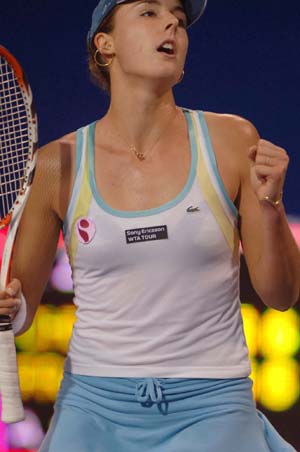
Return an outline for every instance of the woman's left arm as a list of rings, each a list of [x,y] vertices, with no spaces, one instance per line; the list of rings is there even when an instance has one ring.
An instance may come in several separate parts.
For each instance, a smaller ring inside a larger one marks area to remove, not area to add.
[[[239,205],[240,221],[240,231],[244,254],[253,286],[265,304],[270,307],[283,311],[291,307],[298,301],[300,292],[300,253],[289,227],[282,199],[282,195],[289,159],[285,150],[265,140],[261,140],[254,126],[247,121],[241,121],[240,125],[241,129],[236,142],[239,149],[240,187]]]

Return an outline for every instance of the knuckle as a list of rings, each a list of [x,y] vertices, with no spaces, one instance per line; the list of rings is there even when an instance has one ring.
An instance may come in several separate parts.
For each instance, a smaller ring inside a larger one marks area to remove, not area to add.
[[[285,172],[287,168],[286,164],[282,164],[278,165],[278,171],[279,173],[283,173]]]
[[[281,153],[281,158],[283,158],[288,161],[289,159],[289,158],[288,154],[284,148],[279,148],[279,150]]]
[[[15,278],[13,278],[11,282],[11,283],[14,287],[14,288],[19,290],[21,287],[21,283],[19,279]]]
[[[268,143],[268,141],[262,138],[259,139],[259,144],[263,144],[261,145],[266,144]]]

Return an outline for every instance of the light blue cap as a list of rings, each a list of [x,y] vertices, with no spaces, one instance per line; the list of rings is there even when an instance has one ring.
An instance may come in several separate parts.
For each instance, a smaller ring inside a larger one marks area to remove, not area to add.
[[[102,22],[108,16],[115,6],[129,1],[127,0],[100,0],[93,13],[91,26],[87,38],[88,43],[89,45],[95,33]],[[207,4],[207,0],[183,0],[183,6],[185,10],[187,17],[188,23],[188,27],[197,21],[205,10]]]

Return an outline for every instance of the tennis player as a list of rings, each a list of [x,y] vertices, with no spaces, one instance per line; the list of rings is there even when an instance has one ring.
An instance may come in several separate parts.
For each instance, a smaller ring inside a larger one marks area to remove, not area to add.
[[[240,311],[239,286],[239,246],[241,242],[254,288],[267,306],[284,311],[295,304],[299,296],[300,256],[288,226],[282,199],[284,183],[289,160],[285,149],[260,138],[254,126],[242,117],[193,110],[176,106],[172,89],[182,79],[188,46],[187,28],[196,22],[205,9],[206,0],[145,0],[131,1],[101,0],[94,11],[88,37],[89,66],[93,77],[110,95],[110,106],[102,118],[40,149],[34,182],[16,241],[11,282],[5,293],[1,294],[1,314],[11,314],[17,334],[25,331],[31,324],[50,273],[62,227],[72,270],[77,316],[65,364],[65,371],[49,430],[39,452],[288,452],[293,450],[256,408],[253,400],[249,360]]]

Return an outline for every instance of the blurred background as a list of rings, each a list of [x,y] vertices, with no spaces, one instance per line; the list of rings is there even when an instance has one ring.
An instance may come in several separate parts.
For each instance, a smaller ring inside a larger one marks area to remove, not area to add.
[[[290,165],[285,186],[284,201],[295,238],[300,244],[300,154],[299,150],[300,68],[299,50],[300,46],[300,0],[243,0],[209,0],[207,11],[200,21],[189,30],[190,48],[183,82],[175,88],[177,104],[185,107],[236,114],[245,117],[254,123],[262,137],[284,147],[290,155]],[[76,1],[64,0],[18,0],[1,4],[0,27],[0,43],[9,49],[21,63],[30,81],[39,118],[39,141],[42,145],[102,116],[108,106],[109,98],[90,83],[86,63],[85,41],[95,0]],[[56,259],[46,292],[32,328],[17,340],[22,392],[27,414],[26,421],[10,426],[0,425],[0,452],[23,450],[37,450],[52,415],[52,408],[62,374],[63,363],[75,315],[72,303],[72,286],[69,267],[61,238]],[[300,420],[300,360],[299,306],[283,314],[264,308],[251,286],[242,256],[241,287],[242,309],[247,339],[253,365],[254,392],[258,405],[284,437],[300,450],[299,424]],[[0,232],[0,255],[3,247],[5,231]]]

